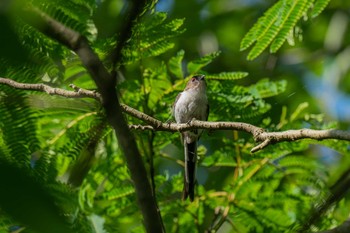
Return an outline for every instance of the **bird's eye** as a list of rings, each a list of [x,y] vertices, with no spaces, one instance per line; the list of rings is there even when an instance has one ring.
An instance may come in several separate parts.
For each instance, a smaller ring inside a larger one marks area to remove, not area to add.
[[[197,79],[195,78],[193,78],[192,77],[191,82],[193,82]]]

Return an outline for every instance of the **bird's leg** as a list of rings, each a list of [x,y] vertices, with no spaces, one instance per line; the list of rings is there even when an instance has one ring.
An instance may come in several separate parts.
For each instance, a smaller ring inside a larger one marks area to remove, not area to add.
[[[193,118],[186,123],[189,125],[191,125],[194,120],[195,122],[196,118]]]

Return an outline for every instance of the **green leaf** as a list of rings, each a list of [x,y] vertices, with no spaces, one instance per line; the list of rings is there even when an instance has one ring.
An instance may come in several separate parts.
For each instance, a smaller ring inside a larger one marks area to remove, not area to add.
[[[217,51],[204,56],[196,60],[190,61],[187,66],[187,69],[190,75],[193,75],[200,71],[201,69],[210,63],[217,57],[219,56],[221,52],[219,51]]]
[[[250,92],[255,96],[261,98],[266,98],[278,95],[286,90],[287,83],[285,80],[277,81],[270,81],[267,79],[262,79],[257,83],[249,88]]]
[[[159,105],[159,101],[161,101],[163,97],[165,90],[169,89],[172,85],[168,77],[166,72],[166,68],[165,64],[161,64],[157,69],[146,69],[144,73],[145,84],[145,88],[147,96],[148,102],[148,107],[153,110],[156,105]]]
[[[242,39],[240,47],[241,51],[246,49],[254,44],[247,57],[248,60],[252,60],[259,56],[271,43],[270,50],[271,53],[276,52],[288,38],[290,41],[291,32],[301,18],[307,14],[307,12],[312,6],[315,0],[280,0],[266,11],[264,15],[259,18],[257,22]],[[329,1],[330,0],[320,0],[322,1],[317,1],[311,15],[316,16],[325,8]]]
[[[330,0],[317,0],[314,5],[311,13],[311,17],[315,18],[316,17],[325,9],[328,4],[329,4]]]
[[[95,6],[94,2],[90,0],[85,2],[80,0],[75,1],[53,0],[51,1],[39,0],[34,2],[36,7],[43,11],[55,19],[64,24],[70,28],[83,34],[86,36],[88,36],[96,32],[94,25],[88,22]]]
[[[296,120],[299,115],[300,115],[302,111],[309,107],[309,104],[306,102],[302,102],[304,103],[299,104],[295,111],[291,114],[290,119],[291,122]]]
[[[131,64],[136,62],[142,59],[150,57],[154,57],[164,53],[174,47],[174,43],[169,40],[183,33],[185,30],[181,28],[184,22],[184,19],[175,19],[167,22],[165,16],[167,15],[164,13],[156,13],[150,15],[145,22],[136,25],[133,29],[132,37],[127,45],[123,49],[123,64]]]
[[[237,163],[235,159],[231,154],[226,151],[220,150],[221,151],[218,150],[209,156],[204,157],[204,158],[201,162],[200,160],[200,165],[206,167],[236,167],[237,165]]]
[[[180,50],[176,55],[169,60],[168,64],[168,68],[170,72],[170,73],[174,74],[177,78],[183,78],[182,63],[183,57],[184,59],[184,54],[185,54],[184,50]]]
[[[20,162],[24,166],[29,166],[30,155],[39,149],[40,145],[37,133],[37,123],[38,117],[37,112],[32,109],[28,104],[26,95],[22,91],[2,87],[3,92],[0,92],[0,129],[7,129],[5,130],[0,130],[3,142],[6,146],[6,151],[8,151],[13,160]]]
[[[206,75],[206,79],[215,80],[234,80],[241,79],[249,75],[248,74],[247,72],[221,72],[223,73],[215,74],[210,74]]]
[[[293,29],[297,22],[303,15],[306,10],[311,6],[312,2],[312,1],[307,0],[301,1],[303,0],[294,1],[296,2],[288,8],[288,11],[285,16],[283,16],[284,21],[281,25],[281,27],[277,37],[275,38],[270,47],[270,53],[274,53],[280,48],[287,38],[289,33]]]
[[[262,37],[270,28],[276,20],[278,16],[278,13],[280,9],[280,5],[282,4],[282,1],[278,1],[277,3],[270,8],[265,12],[264,16],[262,16],[248,32],[243,38],[240,45],[240,50],[242,51],[246,49],[251,46],[251,45]]]

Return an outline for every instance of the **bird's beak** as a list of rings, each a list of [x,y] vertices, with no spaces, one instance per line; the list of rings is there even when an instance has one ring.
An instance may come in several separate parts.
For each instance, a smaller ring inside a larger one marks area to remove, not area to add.
[[[205,76],[206,75],[201,75],[200,78],[200,80],[204,80]]]

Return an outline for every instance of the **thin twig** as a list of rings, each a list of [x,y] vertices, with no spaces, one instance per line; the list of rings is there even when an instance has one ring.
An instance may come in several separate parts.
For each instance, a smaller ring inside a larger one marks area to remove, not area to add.
[[[262,128],[247,123],[239,122],[212,122],[193,120],[187,123],[181,124],[163,122],[155,118],[124,104],[120,104],[121,110],[126,113],[146,123],[148,125],[129,125],[129,129],[142,130],[177,132],[181,132],[194,129],[221,130],[234,130],[243,131],[251,134],[256,142],[260,143],[251,149],[252,154],[263,149],[269,145],[286,141],[294,141],[308,138],[316,140],[334,139],[350,141],[350,131],[346,131],[334,129],[322,130],[307,129],[291,130],[276,132],[267,132]],[[82,98],[86,97],[95,99],[101,101],[101,96],[98,92],[87,90],[70,85],[76,91],[69,91],[58,88],[53,88],[44,84],[33,84],[19,83],[7,78],[0,78],[0,83],[16,88],[20,89],[46,92],[52,95],[58,95],[70,98]]]
[[[70,86],[76,91],[69,91],[59,88],[54,88],[48,85],[44,84],[36,84],[20,83],[10,79],[0,77],[0,82],[1,84],[5,84],[9,86],[14,87],[17,89],[29,90],[40,91],[45,92],[50,95],[58,95],[63,96],[69,98],[84,98],[88,97],[93,98],[99,101],[101,101],[101,95],[97,92],[79,88],[72,84]]]

